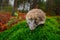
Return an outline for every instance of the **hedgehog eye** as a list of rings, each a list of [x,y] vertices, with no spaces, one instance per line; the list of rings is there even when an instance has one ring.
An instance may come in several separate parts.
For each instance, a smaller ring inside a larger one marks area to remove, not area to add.
[[[44,20],[40,17],[39,16],[40,21],[42,21]]]
[[[34,21],[34,22],[37,26],[37,21],[35,20]]]

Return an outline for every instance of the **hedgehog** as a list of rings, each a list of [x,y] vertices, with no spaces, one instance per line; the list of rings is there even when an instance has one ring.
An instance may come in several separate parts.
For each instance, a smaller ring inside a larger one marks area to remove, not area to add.
[[[45,23],[46,17],[46,13],[40,9],[33,9],[29,11],[26,15],[26,21],[28,25],[30,30],[34,30],[37,26]]]

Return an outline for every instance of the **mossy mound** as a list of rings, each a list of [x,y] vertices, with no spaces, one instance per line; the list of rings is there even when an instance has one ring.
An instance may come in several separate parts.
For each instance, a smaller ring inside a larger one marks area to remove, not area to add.
[[[47,18],[46,20],[46,24],[45,22],[44,27],[43,25],[39,26],[33,31],[30,30],[26,25],[26,21],[21,22],[15,25],[10,29],[9,30],[5,30],[5,31],[0,33],[0,40],[60,40],[60,26],[58,22],[57,23],[56,18]]]

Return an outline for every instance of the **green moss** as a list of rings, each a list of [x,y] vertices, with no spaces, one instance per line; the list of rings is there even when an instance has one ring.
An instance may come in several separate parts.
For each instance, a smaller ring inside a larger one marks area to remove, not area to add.
[[[26,25],[26,21],[20,22],[12,27],[12,28],[8,30],[4,30],[6,31],[0,33],[0,40],[60,40],[60,30],[58,25],[60,24],[55,20],[57,19],[53,18],[47,18],[46,20],[46,24],[45,22],[44,27],[43,25],[39,26],[33,31],[30,30]]]

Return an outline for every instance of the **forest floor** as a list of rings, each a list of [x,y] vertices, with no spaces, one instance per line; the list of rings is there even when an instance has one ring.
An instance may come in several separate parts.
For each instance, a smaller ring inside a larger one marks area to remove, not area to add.
[[[12,25],[19,23],[17,22],[25,20],[26,13],[22,13],[20,12],[19,11],[18,16],[17,20],[15,20],[13,23],[13,21],[10,23],[7,22],[10,21],[11,18],[16,19],[17,18],[15,16],[11,16],[11,13],[9,12],[0,12],[0,31],[2,31],[6,29],[7,29],[8,26],[7,23],[11,26],[14,26]],[[60,16],[55,16],[53,17],[58,17],[57,21],[60,22],[60,20],[58,20],[60,17]],[[52,17],[54,16],[46,15],[48,17]]]
[[[26,21],[25,20],[17,23],[18,24],[16,24],[11,28],[2,32],[0,32],[0,40],[52,40],[50,39],[55,40],[60,40],[60,22],[57,22],[56,19],[58,17],[48,17],[47,16],[46,21],[44,25],[37,26],[37,28],[35,30],[31,31],[27,25],[26,27]]]

